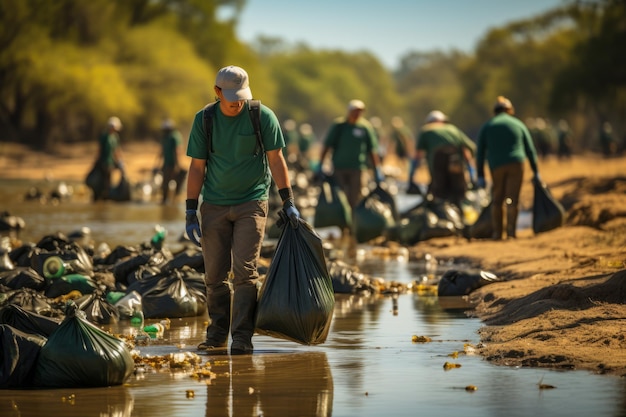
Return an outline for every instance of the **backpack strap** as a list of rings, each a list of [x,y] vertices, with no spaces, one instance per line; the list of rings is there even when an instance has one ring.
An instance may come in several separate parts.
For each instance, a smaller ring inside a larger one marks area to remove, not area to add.
[[[215,115],[215,106],[217,102],[212,102],[205,106],[203,110],[203,127],[207,138],[208,146],[208,156],[214,152],[212,144],[213,123],[213,119]]]
[[[260,117],[260,110],[261,104],[260,100],[249,100],[248,107],[249,115],[253,125],[257,142],[257,146],[255,150],[255,156],[258,156],[259,152],[260,151],[264,152],[264,149],[261,132]]]
[[[264,152],[264,147],[261,134],[260,113],[261,104],[260,100],[248,100],[248,111],[255,133],[257,144],[255,150],[254,157],[258,156],[260,150]],[[214,152],[212,142],[213,124],[213,120],[216,111],[215,108],[217,101],[205,106],[203,110],[203,129],[204,129],[208,144],[209,155]]]

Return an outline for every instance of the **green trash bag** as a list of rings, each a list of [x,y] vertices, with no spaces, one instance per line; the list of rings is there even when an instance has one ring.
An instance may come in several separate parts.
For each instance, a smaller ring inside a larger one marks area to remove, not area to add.
[[[343,228],[350,228],[352,225],[352,211],[345,192],[337,185],[330,176],[322,182],[314,217],[314,226],[317,228],[336,226]]]
[[[73,388],[84,387],[102,387],[118,385],[122,385],[134,371],[134,361],[129,349],[124,341],[100,329],[86,320],[84,313],[71,301],[67,306],[64,319],[57,330],[52,333],[41,349],[34,372],[34,386],[41,387]]]
[[[354,209],[352,217],[353,219],[352,229],[357,243],[363,243],[383,235],[386,229],[394,227],[396,223],[394,211],[395,207],[386,199],[376,192],[372,192],[361,200]]]
[[[325,342],[329,331],[334,309],[335,300],[331,278],[328,271],[320,237],[306,221],[299,219],[298,227],[294,228],[283,218],[281,233],[265,279],[260,290],[256,316],[256,332],[273,337],[289,340],[305,345],[317,345]]]

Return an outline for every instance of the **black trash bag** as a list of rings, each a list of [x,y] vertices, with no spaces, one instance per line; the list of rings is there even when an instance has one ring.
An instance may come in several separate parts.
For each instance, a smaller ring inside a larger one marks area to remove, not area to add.
[[[352,215],[352,223],[353,235],[358,243],[363,243],[383,235],[384,231],[389,228],[395,226],[395,222],[394,210],[385,197],[381,197],[382,190],[380,186],[376,188],[381,192],[372,192],[361,200],[354,209]]]
[[[144,318],[169,318],[194,317],[205,313],[207,307],[206,288],[203,274],[191,269],[184,269],[165,272],[135,282],[128,287],[127,292],[135,291],[141,295]]]
[[[405,245],[413,245],[419,242],[439,237],[443,237],[456,236],[462,234],[465,227],[457,210],[452,207],[452,205],[446,202],[438,201],[431,202],[426,200],[412,209],[405,213],[396,225],[388,228],[383,234],[387,239],[398,242]]]
[[[377,196],[380,201],[386,203],[390,208],[392,212],[393,218],[394,220],[398,220],[400,218],[400,214],[397,205],[396,201],[393,195],[386,189],[387,186],[385,182],[377,184],[375,189],[371,191],[370,195]]]
[[[98,290],[90,294],[84,295],[76,299],[75,302],[80,310],[84,312],[87,320],[92,323],[101,324],[111,324],[119,322],[119,312],[117,308],[106,299],[102,292]]]
[[[11,304],[17,305],[28,311],[30,311],[43,316],[50,317],[63,317],[63,311],[56,307],[49,299],[39,292],[29,288],[23,288],[14,291],[6,298],[5,303],[6,305]]]
[[[534,233],[536,234],[552,230],[563,225],[565,214],[564,208],[552,195],[546,184],[539,181],[534,177],[532,181],[534,186],[533,214],[532,223]]]
[[[9,255],[9,251],[4,251],[0,248],[0,273],[1,273],[5,271],[11,271],[15,269],[15,266],[12,261]]]
[[[15,304],[10,304],[0,309],[0,324],[4,324],[9,325],[16,329],[26,333],[39,335],[47,338],[57,329],[60,323],[59,319],[47,317],[27,310]]]
[[[321,238],[305,220],[299,219],[298,228],[293,228],[285,219],[274,256],[271,261],[268,272],[260,290],[256,316],[256,331],[261,334],[292,341],[306,345],[317,345],[325,342],[330,328],[335,302],[332,284],[325,260]]]
[[[187,249],[177,254],[177,255],[171,260],[161,267],[162,272],[178,269],[181,269],[182,267],[187,266],[196,270],[200,272],[204,272],[204,263],[203,256],[201,251],[196,249]]]
[[[488,284],[501,281],[495,274],[485,271],[470,271],[448,270],[442,276],[438,284],[438,296],[461,296],[466,295],[479,288]]]
[[[131,185],[129,181],[125,175],[121,175],[119,182],[111,188],[109,196],[111,200],[119,202],[124,202],[131,201]]]
[[[5,286],[11,289],[30,288],[36,291],[42,291],[46,288],[46,283],[45,279],[30,267],[17,267],[10,271],[0,272],[0,284]]]
[[[75,388],[82,387],[103,387],[123,384],[134,371],[134,361],[129,349],[124,341],[105,332],[89,322],[75,304],[70,302],[65,311],[65,318],[56,331],[50,336],[45,344],[41,349],[34,373],[34,386],[41,387]]]
[[[320,186],[320,192],[314,218],[314,227],[319,228],[324,227],[337,226],[341,228],[350,228],[352,225],[352,211],[344,191],[339,187],[331,177],[326,177]]]
[[[345,263],[340,261],[331,261],[328,265],[329,274],[331,278],[334,293],[339,294],[376,293],[380,292],[378,288],[372,280],[370,276],[359,271],[357,267]]]
[[[53,250],[46,250],[36,251],[32,254],[30,266],[40,275],[47,278],[56,277],[72,274],[93,275],[93,263],[90,255],[88,255],[84,248],[75,243],[69,243]]]
[[[104,186],[105,182],[104,174],[100,168],[98,161],[96,161],[87,175],[85,179],[85,184],[95,193],[99,193]]]
[[[469,239],[487,239],[492,237],[494,231],[493,227],[492,218],[493,220],[492,211],[492,204],[491,200],[487,206],[483,207],[476,221],[471,225],[466,228],[466,237]]]
[[[36,244],[31,242],[32,243],[26,243],[14,249],[9,252],[9,257],[13,263],[17,267],[30,267],[31,263],[31,258],[32,254],[36,251],[40,251],[40,249],[36,247]]]
[[[0,389],[17,388],[26,388],[32,385],[34,371],[38,358],[39,353],[46,342],[46,338],[40,335],[26,333],[7,324],[0,324]]]
[[[45,296],[49,298],[55,298],[69,293],[73,291],[77,291],[84,295],[93,293],[98,287],[97,283],[89,276],[80,274],[70,274],[61,277],[52,279],[44,291]]]

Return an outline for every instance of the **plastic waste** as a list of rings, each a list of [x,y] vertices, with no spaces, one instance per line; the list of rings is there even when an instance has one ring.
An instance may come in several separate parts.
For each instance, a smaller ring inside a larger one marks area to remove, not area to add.
[[[152,237],[150,242],[153,247],[157,249],[161,249],[167,233],[166,229],[162,226],[157,224],[155,227],[155,233]]]
[[[43,273],[45,278],[50,279],[55,278],[59,278],[65,274],[67,267],[67,265],[60,256],[52,256],[47,258],[44,262],[43,267]]]

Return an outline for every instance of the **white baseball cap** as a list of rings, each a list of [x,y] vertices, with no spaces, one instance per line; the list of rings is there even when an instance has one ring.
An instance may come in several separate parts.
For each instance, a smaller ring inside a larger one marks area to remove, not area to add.
[[[425,120],[425,123],[441,122],[444,122],[448,120],[447,116],[442,112],[438,110],[432,110],[427,116]]]
[[[354,99],[350,101],[348,105],[348,110],[350,111],[358,109],[359,110],[363,110],[365,109],[365,105],[363,101],[356,99]]]
[[[241,100],[248,100],[252,99],[252,94],[249,85],[249,78],[247,72],[242,68],[235,66],[228,66],[219,70],[216,79],[215,85],[220,88],[226,100],[233,102]]]

